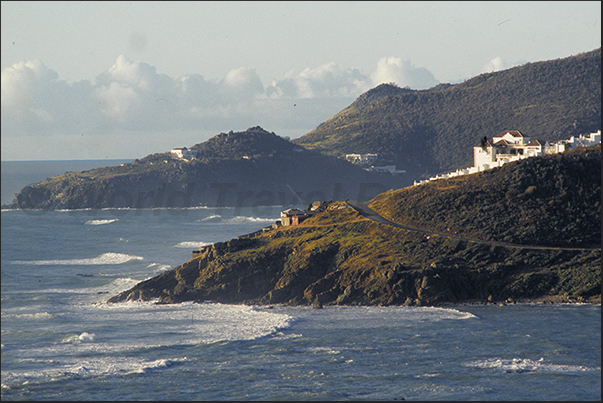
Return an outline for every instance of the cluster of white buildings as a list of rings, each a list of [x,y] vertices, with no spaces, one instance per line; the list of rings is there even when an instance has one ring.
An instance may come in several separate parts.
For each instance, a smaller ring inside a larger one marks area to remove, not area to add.
[[[372,165],[377,162],[378,158],[378,154],[374,153],[368,153],[366,154],[346,154],[345,159],[353,164],[358,165],[363,165],[365,170],[370,172],[389,173],[393,175],[402,174],[407,172],[404,170],[397,170],[396,165],[376,166]]]
[[[171,149],[171,154],[172,154],[177,157],[183,159],[193,159],[198,157],[199,151],[196,149],[189,149],[186,147],[182,147],[180,148],[175,148]]]
[[[573,136],[567,140],[563,140],[553,143],[546,142],[543,146],[538,140],[532,140],[528,137],[523,136],[519,131],[514,130],[512,131],[506,131],[499,135],[492,138],[492,143],[486,138],[482,139],[481,145],[474,148],[474,166],[447,173],[437,175],[426,180],[413,182],[416,185],[434,180],[470,174],[502,166],[506,163],[543,154],[553,154],[563,152],[567,150],[575,148],[592,146],[601,143],[601,131],[599,131],[577,137]]]

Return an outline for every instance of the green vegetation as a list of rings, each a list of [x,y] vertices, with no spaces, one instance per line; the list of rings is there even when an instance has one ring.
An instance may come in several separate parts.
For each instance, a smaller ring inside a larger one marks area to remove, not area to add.
[[[291,304],[429,305],[473,301],[504,301],[556,296],[562,300],[600,298],[601,291],[600,172],[601,152],[600,146],[552,156],[537,157],[508,164],[499,169],[382,194],[374,199],[371,206],[401,223],[419,225],[435,233],[429,234],[377,223],[362,216],[344,202],[331,202],[325,210],[297,226],[281,227],[258,235],[239,238],[205,247],[196,258],[111,298],[109,302],[157,299],[161,302],[172,303],[190,300],[212,300],[226,303]],[[487,242],[501,238],[528,246],[507,245]],[[541,228],[543,220],[555,220],[555,226]],[[471,236],[474,240],[464,240],[461,235]],[[497,232],[490,228],[507,227]],[[539,244],[550,248],[533,248]]]
[[[479,239],[529,245],[540,245],[570,247],[597,247],[601,241],[600,213],[601,207],[601,145],[593,147],[577,149],[563,153],[525,159],[494,169],[450,179],[442,179],[388,193],[371,204],[371,208],[392,221],[410,226],[429,228],[443,233]]]
[[[601,48],[593,51],[564,59],[533,63],[498,72],[484,74],[456,85],[443,84],[428,90],[416,91],[383,84],[363,94],[351,105],[294,142],[307,148],[338,156],[348,153],[377,153],[384,163],[393,163],[416,177],[428,173],[445,172],[473,165],[472,147],[477,145],[484,136],[490,138],[506,130],[518,130],[527,136],[544,142],[566,139],[573,135],[586,134],[601,128]]]

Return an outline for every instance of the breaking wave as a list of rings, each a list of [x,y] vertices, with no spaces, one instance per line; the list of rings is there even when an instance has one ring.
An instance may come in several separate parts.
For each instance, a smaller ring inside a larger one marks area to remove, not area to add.
[[[209,242],[197,241],[184,241],[174,245],[174,247],[181,248],[198,248],[206,246],[213,244]]]
[[[143,257],[139,256],[131,255],[120,253],[114,253],[110,252],[108,253],[104,253],[94,258],[80,259],[52,260],[15,261],[13,261],[12,264],[33,265],[108,265],[114,265],[121,264],[136,260],[143,260]]]
[[[543,358],[536,360],[517,358],[508,359],[494,358],[495,359],[490,359],[475,361],[466,365],[469,366],[484,369],[491,369],[500,370],[506,373],[529,373],[536,372],[559,373],[588,372],[586,371],[600,371],[600,368],[592,368],[579,365],[571,365],[555,364],[548,362]]]
[[[90,220],[85,222],[85,225],[103,225],[112,223],[118,221],[118,219],[103,219],[99,220]]]
[[[233,224],[258,223],[272,223],[276,221],[276,218],[266,218],[247,216],[237,216],[230,218],[225,218],[218,214],[212,215],[195,221],[198,222],[212,223]]]

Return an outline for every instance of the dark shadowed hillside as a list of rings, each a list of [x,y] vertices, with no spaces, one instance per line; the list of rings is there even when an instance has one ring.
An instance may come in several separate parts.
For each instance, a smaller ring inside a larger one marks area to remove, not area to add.
[[[417,91],[383,84],[361,95],[354,103],[294,142],[308,148],[339,156],[348,153],[378,153],[383,162],[393,163],[418,178],[421,174],[448,171],[473,165],[472,148],[485,136],[489,138],[505,130],[518,130],[529,137],[543,141],[554,141],[599,130],[601,125],[601,48],[593,51],[562,59],[532,63],[502,71],[484,74],[456,85],[442,84],[429,90]]]
[[[168,152],[155,154],[118,166],[99,168],[81,172],[70,172],[50,178],[22,189],[8,208],[39,209],[65,209],[130,207],[135,208],[207,206],[261,206],[306,204],[314,200],[327,199],[369,199],[388,188],[398,188],[408,184],[403,177],[368,172],[346,161],[305,149],[259,127],[255,127],[242,132],[221,133],[209,140],[190,147],[199,150],[199,158],[190,160],[179,158]]]

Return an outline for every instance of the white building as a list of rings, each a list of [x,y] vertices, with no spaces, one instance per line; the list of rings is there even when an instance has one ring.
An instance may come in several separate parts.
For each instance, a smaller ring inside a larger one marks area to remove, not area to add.
[[[385,166],[373,166],[364,169],[370,172],[386,173],[389,173],[393,175],[402,174],[406,173],[406,171],[404,170],[398,170],[396,169],[396,165],[389,165]]]
[[[545,145],[545,153],[550,154],[563,152],[570,149],[582,147],[587,147],[599,144],[601,143],[601,130],[597,130],[599,131],[584,135],[580,135],[579,137],[571,136],[569,140],[563,140],[550,144],[547,142]]]
[[[500,167],[508,162],[543,154],[551,154],[560,153],[570,149],[576,148],[593,146],[601,143],[601,129],[596,132],[576,137],[572,136],[569,140],[562,140],[551,144],[547,142],[544,146],[537,140],[531,141],[529,137],[525,137],[518,131],[506,131],[496,137],[495,135],[490,143],[485,136],[480,146],[474,147],[474,166],[457,170],[453,172],[439,174],[428,179],[413,182],[416,185],[434,180],[470,174],[493,168]]]
[[[193,159],[197,157],[198,155],[198,150],[196,149],[188,149],[187,147],[184,147],[180,148],[175,148],[171,150],[171,154],[172,154],[179,158],[184,159]]]
[[[494,136],[491,144],[485,137],[480,146],[474,147],[474,167],[479,171],[501,166],[505,163],[542,154],[544,149],[538,140],[531,141],[529,137],[525,137],[518,131],[506,131],[497,136]]]
[[[378,154],[370,153],[366,153],[368,154],[346,154],[346,160],[354,164],[371,164],[377,161],[378,158]]]

